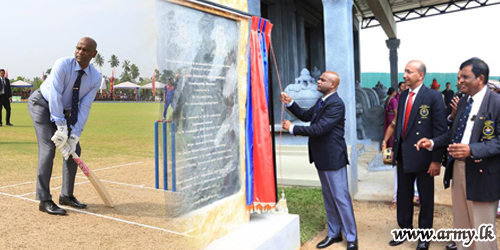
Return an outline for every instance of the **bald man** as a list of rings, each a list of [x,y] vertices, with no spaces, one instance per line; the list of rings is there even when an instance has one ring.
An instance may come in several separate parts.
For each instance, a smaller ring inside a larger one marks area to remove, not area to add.
[[[435,90],[426,88],[423,83],[426,72],[426,68],[424,62],[413,60],[406,65],[403,78],[409,88],[401,93],[398,106],[397,118],[395,124],[395,131],[393,147],[393,164],[397,166],[397,178],[398,182],[397,193],[398,200],[397,209],[397,219],[399,227],[403,229],[413,229],[413,209],[414,183],[416,179],[420,202],[420,208],[418,221],[420,229],[431,229],[433,225],[434,197],[434,177],[440,174],[441,163],[444,153],[444,148],[435,151],[423,150],[418,151],[415,146],[418,140],[425,137],[430,138],[437,135],[443,134],[447,131],[446,110],[441,93]],[[429,241],[419,241],[416,250],[429,249]],[[393,239],[389,242],[389,246],[395,246],[405,242]]]
[[[283,129],[294,135],[309,136],[309,156],[310,162],[315,164],[321,183],[328,225],[328,234],[326,238],[317,244],[317,248],[325,248],[336,242],[343,241],[342,233],[347,241],[347,250],[353,250],[358,249],[356,225],[348,185],[346,165],[349,164],[345,139],[345,107],[337,92],[340,81],[338,73],[327,71],[322,74],[317,82],[317,88],[323,95],[314,106],[307,110],[301,108],[285,93],[281,93],[281,100],[294,115],[301,120],[310,122],[310,126],[293,125],[289,120],[283,120]]]
[[[36,197],[40,201],[39,210],[50,214],[65,215],[66,211],[60,208],[53,202],[50,192],[50,181],[56,149],[60,150],[63,156],[63,179],[59,204],[79,208],[86,208],[86,204],[79,202],[73,194],[77,165],[71,158],[71,154],[75,152],[80,155],[81,151],[79,139],[87,121],[92,103],[98,91],[101,81],[101,74],[89,62],[97,55],[97,44],[92,38],[83,37],[77,43],[74,57],[70,57],[58,59],[52,68],[51,73],[38,89],[31,95],[28,101],[28,109],[34,124],[39,150]]]

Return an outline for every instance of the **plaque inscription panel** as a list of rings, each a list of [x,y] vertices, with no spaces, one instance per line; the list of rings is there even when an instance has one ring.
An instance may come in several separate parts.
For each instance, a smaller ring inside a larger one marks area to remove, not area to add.
[[[177,174],[177,191],[184,195],[182,207],[185,212],[199,208],[236,193],[241,189],[240,170],[238,86],[237,63],[240,27],[237,21],[172,3],[159,1],[157,5],[158,17],[158,65],[160,72],[168,70],[173,72],[173,121],[175,125],[175,162]]]

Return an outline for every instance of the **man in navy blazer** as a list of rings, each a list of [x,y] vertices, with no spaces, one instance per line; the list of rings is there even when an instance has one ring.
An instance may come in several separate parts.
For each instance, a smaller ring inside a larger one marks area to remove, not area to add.
[[[441,93],[423,86],[423,82],[426,72],[426,68],[423,62],[414,60],[409,62],[406,66],[403,78],[409,89],[402,92],[399,100],[393,147],[393,164],[397,165],[398,188],[397,193],[398,200],[397,213],[398,226],[403,229],[413,229],[413,211],[414,181],[417,180],[417,186],[420,196],[419,229],[431,229],[433,225],[434,197],[434,176],[439,176],[444,149],[432,151],[417,151],[415,146],[418,140],[424,137],[433,137],[445,133],[447,126],[445,105]],[[417,250],[428,249],[429,241],[418,241]],[[395,246],[405,242],[394,239],[389,242],[389,246]]]
[[[464,95],[457,104],[452,102],[454,109],[450,117],[453,122],[450,130],[441,135],[437,134],[431,139],[423,138],[417,143],[418,147],[430,149],[433,151],[438,149],[448,147],[449,157],[447,161],[444,182],[445,189],[449,187],[451,181],[453,215],[455,228],[466,229],[479,229],[481,224],[491,224],[491,237],[496,236],[495,219],[495,214],[500,194],[500,96],[486,87],[488,81],[489,71],[488,65],[479,58],[472,58],[462,63],[458,76],[458,82]],[[470,249],[497,249],[497,241],[490,238],[490,240],[473,242]],[[458,244],[458,248],[462,249],[462,244]]]
[[[296,117],[303,121],[310,121],[310,126],[293,125],[289,120],[283,120],[283,129],[294,135],[309,136],[309,161],[315,164],[320,178],[328,224],[328,235],[324,240],[317,244],[317,248],[325,248],[336,242],[342,241],[342,232],[348,242],[347,249],[352,250],[358,249],[357,238],[357,232],[352,203],[348,187],[347,172],[346,166],[348,162],[346,142],[344,137],[345,131],[345,105],[336,92],[341,80],[336,72],[327,71],[322,74],[317,82],[317,88],[323,95],[314,106],[307,110],[301,108],[285,93],[281,93],[281,100]]]

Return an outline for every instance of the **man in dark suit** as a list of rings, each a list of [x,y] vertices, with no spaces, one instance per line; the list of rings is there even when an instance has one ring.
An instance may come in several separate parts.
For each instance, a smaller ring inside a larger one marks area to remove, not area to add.
[[[441,92],[443,94],[446,106],[448,116],[450,114],[451,114],[452,109],[451,106],[451,102],[453,98],[455,93],[454,92],[450,87],[451,87],[451,83],[449,82],[447,82],[446,85],[446,89]]]
[[[336,242],[342,241],[342,232],[348,242],[347,249],[352,250],[358,249],[357,240],[357,232],[351,198],[349,193],[346,166],[348,162],[346,142],[344,137],[345,131],[345,107],[337,92],[340,81],[338,73],[327,71],[322,74],[317,82],[317,88],[323,95],[314,106],[307,110],[301,108],[285,93],[281,93],[281,100],[296,117],[303,121],[310,121],[310,126],[302,126],[294,125],[288,120],[283,121],[283,129],[294,135],[309,136],[309,156],[310,162],[315,164],[320,178],[328,224],[328,236],[318,244],[316,248],[325,248]]]
[[[406,66],[403,78],[409,88],[400,95],[393,147],[394,154],[393,164],[397,165],[397,172],[398,186],[397,195],[398,199],[397,214],[398,225],[403,229],[413,229],[413,211],[414,181],[417,180],[417,186],[420,197],[419,229],[431,229],[433,225],[434,197],[434,176],[439,176],[444,149],[433,151],[417,151],[415,145],[418,140],[424,137],[432,137],[444,133],[447,127],[445,106],[441,93],[427,88],[422,84],[426,73],[425,63],[419,61],[410,61]],[[418,241],[417,250],[428,249],[429,241]],[[394,239],[389,242],[390,247],[404,243]]]
[[[417,143],[418,147],[430,149],[434,151],[438,149],[448,147],[449,156],[446,166],[444,181],[445,188],[449,188],[451,178],[452,202],[454,227],[462,229],[478,229],[481,224],[491,224],[493,232],[490,236],[496,236],[495,217],[497,205],[500,197],[500,96],[484,86],[488,83],[489,71],[488,65],[479,58],[471,58],[461,64],[458,79],[460,89],[465,95],[459,100],[458,104],[452,103],[456,110],[450,117],[453,121],[451,129],[442,135],[436,134],[431,139],[423,138]],[[490,241],[475,241],[469,249],[498,249],[497,242],[490,237]],[[458,249],[463,249],[463,244],[457,244]]]
[[[10,83],[9,79],[4,77],[5,73],[5,69],[0,69],[0,126],[2,126],[2,107],[5,108],[6,112],[6,125],[10,126],[14,125],[10,123],[11,109],[10,104],[12,101],[12,97]]]

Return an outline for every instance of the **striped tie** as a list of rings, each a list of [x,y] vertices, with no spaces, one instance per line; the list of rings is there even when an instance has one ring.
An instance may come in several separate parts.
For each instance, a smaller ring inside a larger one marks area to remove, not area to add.
[[[78,72],[78,76],[73,87],[72,99],[72,103],[71,114],[70,123],[71,125],[75,125],[78,119],[79,103],[79,90],[80,88],[82,75],[84,74],[84,70],[79,70]]]

